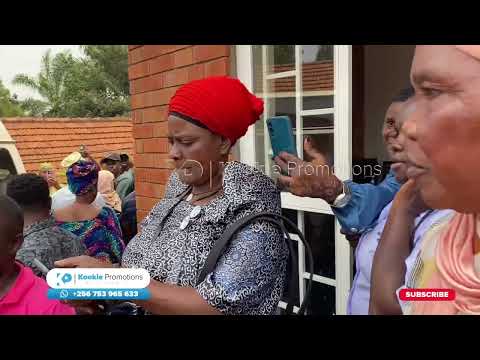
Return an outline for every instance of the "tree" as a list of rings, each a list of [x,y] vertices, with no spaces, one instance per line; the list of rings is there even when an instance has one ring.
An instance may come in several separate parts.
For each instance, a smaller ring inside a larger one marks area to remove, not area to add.
[[[19,74],[14,77],[13,84],[27,87],[37,92],[44,100],[38,100],[31,98],[27,98],[21,106],[29,112],[34,112],[29,115],[62,116],[64,111],[63,106],[65,88],[64,84],[65,80],[69,73],[70,69],[74,64],[75,60],[72,55],[68,52],[59,53],[52,58],[51,51],[47,50],[41,61],[41,69],[39,74],[35,78],[25,74]]]
[[[0,117],[8,117],[23,116],[24,112],[19,103],[17,99],[16,95],[11,96],[10,92],[3,84],[0,79]]]
[[[282,65],[294,65],[295,63],[295,45],[274,45],[276,46],[271,46],[273,47],[274,55],[274,60],[275,64]]]
[[[43,100],[26,99],[21,105],[31,113],[35,112],[45,116],[72,117],[99,117],[123,115],[129,112],[128,50],[126,45],[81,45],[84,57],[76,58],[66,51],[52,57],[49,50],[43,57],[41,71],[35,78],[22,74],[15,76],[15,83],[33,89],[41,96]]]
[[[47,113],[47,111],[48,103],[45,102],[41,100],[39,100],[32,98],[28,98],[18,103],[23,110],[26,116],[27,115],[33,117],[38,117],[42,116]]]
[[[333,45],[320,45],[319,44],[318,49],[316,56],[316,61],[333,61],[333,52],[334,48]]]
[[[71,102],[68,104],[69,112],[78,116],[110,116],[123,115],[129,112],[129,91],[128,68],[128,49],[126,45],[83,45],[81,48],[85,56],[72,71],[71,82],[67,85],[71,92],[68,98]]]
[[[117,95],[127,97],[129,96],[128,62],[128,47],[125,45],[82,45],[81,47],[86,56],[93,62],[95,68],[99,70],[98,72],[101,76],[105,86],[111,90]]]

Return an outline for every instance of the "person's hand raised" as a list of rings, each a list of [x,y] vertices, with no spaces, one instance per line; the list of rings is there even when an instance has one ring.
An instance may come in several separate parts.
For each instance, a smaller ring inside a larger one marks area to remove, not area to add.
[[[325,156],[313,147],[308,137],[304,142],[304,150],[311,162],[304,161],[291,154],[284,152],[280,153],[274,160],[276,164],[280,167],[285,175],[280,175],[278,180],[288,191],[297,196],[322,198],[329,203],[333,203],[336,198],[342,191],[343,184],[334,174],[327,162]]]
[[[400,189],[396,195],[392,206],[396,209],[406,212],[410,215],[415,218],[423,212],[428,210],[428,206],[424,202],[421,196],[418,186],[413,179],[409,179],[406,183],[402,185]]]
[[[53,187],[58,190],[61,188],[57,180],[53,177],[49,177],[47,182],[48,182],[49,187]]]

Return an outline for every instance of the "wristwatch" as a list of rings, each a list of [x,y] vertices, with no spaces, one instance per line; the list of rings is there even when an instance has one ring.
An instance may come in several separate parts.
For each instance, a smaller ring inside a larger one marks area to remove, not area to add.
[[[346,206],[350,200],[352,195],[351,196],[351,191],[348,185],[344,182],[342,182],[342,193],[338,195],[331,205],[333,207],[338,208],[342,208]]]

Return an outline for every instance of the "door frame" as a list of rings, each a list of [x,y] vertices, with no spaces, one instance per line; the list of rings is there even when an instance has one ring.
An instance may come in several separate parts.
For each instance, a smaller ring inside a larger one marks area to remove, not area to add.
[[[334,105],[333,109],[334,119],[334,159],[336,176],[342,180],[351,179],[352,163],[352,45],[334,45]],[[329,279],[316,275],[314,279],[323,284],[335,286],[336,300],[336,314],[346,314],[349,292],[352,280],[353,266],[353,257],[352,250],[348,242],[340,232],[340,224],[335,220],[335,279]],[[304,231],[303,224],[303,211],[313,212],[333,215],[331,208],[325,201],[319,199],[298,197],[288,193],[282,193],[282,208],[298,210],[300,230]],[[251,92],[253,89],[253,58],[251,45],[237,45],[235,50],[236,58],[236,75]],[[302,116],[326,113],[332,109],[325,109],[302,111],[302,76],[301,72],[302,56],[302,46],[298,44],[295,48],[295,70],[288,76],[296,76],[295,89],[297,120]],[[240,161],[252,165],[256,164],[255,135],[255,125],[251,125],[245,136],[240,139]],[[303,280],[309,276],[305,269],[303,245],[299,241],[299,284],[304,284]],[[297,130],[297,145],[301,151],[302,133]],[[304,286],[300,285],[300,301],[303,300]]]

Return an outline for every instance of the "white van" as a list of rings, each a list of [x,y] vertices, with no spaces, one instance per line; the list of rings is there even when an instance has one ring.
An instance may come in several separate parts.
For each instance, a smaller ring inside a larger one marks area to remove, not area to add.
[[[6,171],[11,175],[21,174],[25,172],[25,169],[19,153],[16,147],[15,142],[8,133],[0,118],[0,194],[4,193],[5,189],[5,183],[7,179],[5,176]]]

